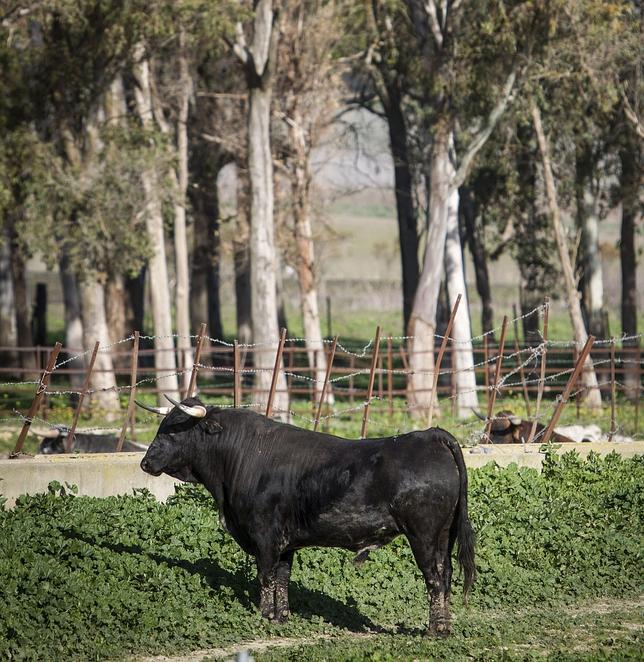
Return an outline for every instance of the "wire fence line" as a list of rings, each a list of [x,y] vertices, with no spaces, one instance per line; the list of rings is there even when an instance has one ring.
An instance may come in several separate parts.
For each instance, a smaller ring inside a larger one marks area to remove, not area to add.
[[[466,341],[457,342],[450,338],[445,357],[447,367],[440,365],[442,351],[432,370],[412,369],[408,343],[414,336],[380,336],[380,328],[375,337],[354,352],[335,339],[282,338],[276,360],[286,379],[289,402],[310,397],[314,411],[321,392],[329,388],[336,404],[311,418],[291,406],[272,409],[275,414],[316,426],[364,409],[366,422],[369,404],[386,406],[389,420],[404,418],[413,427],[418,427],[418,407],[412,404],[423,389],[410,390],[410,376],[421,374],[437,376],[436,392],[453,405],[466,394],[489,395],[522,391],[527,404],[529,390],[553,392],[568,378],[566,401],[583,396],[587,391],[586,387],[577,388],[581,368],[576,341],[552,341],[541,336],[539,343],[519,346],[516,340],[513,352],[487,341],[500,329],[494,329]],[[165,381],[191,374],[191,390],[196,386],[197,376],[201,373],[200,393],[218,397],[218,406],[240,406],[262,410],[266,394],[253,387],[254,376],[274,369],[252,366],[253,351],[275,346],[279,343],[238,343],[208,337],[203,324],[200,334],[187,336],[196,346],[194,363],[169,372],[153,367],[149,361],[157,351],[179,351],[175,350],[138,349],[139,340],[154,341],[158,336],[133,334],[94,350],[123,355],[130,353],[123,345],[137,341],[131,383],[123,383],[128,370],[119,366],[114,369],[114,386],[92,389],[88,374],[84,389],[65,388],[64,381],[83,370],[70,364],[86,360],[91,350],[78,352],[56,362],[60,348],[34,348],[50,359],[39,380],[7,381],[0,383],[2,389],[13,391],[37,386],[36,395],[47,399],[62,397],[82,398],[107,391],[130,395],[143,390],[160,393],[167,389]],[[611,395],[613,410],[616,389],[635,394],[637,424],[642,359],[639,346],[642,334],[596,341],[593,347],[593,364],[599,374],[611,373],[611,379],[601,379],[596,387]],[[41,402],[36,397],[27,417],[16,410],[8,420],[23,423],[23,432],[33,422],[42,421],[51,427],[66,428],[64,424],[47,422],[34,416]],[[480,359],[471,366],[456,369],[456,352],[471,351],[458,345],[470,342]],[[320,378],[319,357],[323,354],[328,360],[330,343],[336,360],[324,380]],[[455,388],[457,374],[473,372],[475,386],[469,389]],[[510,324],[546,311],[548,304],[544,304],[527,313],[514,318]],[[481,427],[481,421],[476,420],[454,423],[462,431]],[[544,357],[549,363],[543,377],[535,376]],[[548,416],[548,407],[531,417],[538,422]],[[550,406],[555,416],[562,401],[559,394]],[[116,427],[85,428],[84,432],[113,431]],[[203,341],[210,344],[202,352],[211,359],[210,363],[201,359]],[[500,355],[500,373],[492,374]],[[163,338],[181,339],[186,337],[172,334]],[[14,368],[1,367],[0,372],[12,372]],[[618,425],[612,416],[611,431]],[[435,341],[447,338],[435,333]],[[318,358],[309,366],[310,355]],[[59,383],[50,386],[51,377]],[[233,405],[221,401],[231,398]],[[621,346],[617,355],[615,349],[619,342]],[[244,354],[243,365],[240,360],[241,350]],[[610,358],[599,358],[609,352]],[[484,346],[475,346],[484,339]],[[188,395],[184,387],[181,396]]]

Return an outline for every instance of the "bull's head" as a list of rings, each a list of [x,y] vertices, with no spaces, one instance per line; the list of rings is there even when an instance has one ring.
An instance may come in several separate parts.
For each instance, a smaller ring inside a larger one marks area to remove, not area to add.
[[[195,445],[204,433],[212,433],[222,429],[217,422],[208,419],[208,410],[197,398],[189,398],[180,403],[165,395],[174,406],[157,408],[137,403],[141,407],[164,417],[154,438],[140,464],[142,470],[156,477],[164,473],[186,482],[199,482],[191,468]]]
[[[39,445],[38,454],[61,454],[65,452],[64,445],[64,441],[68,433],[67,427],[59,427],[55,426],[47,429],[36,428],[32,425],[28,431],[33,435],[43,438]]]

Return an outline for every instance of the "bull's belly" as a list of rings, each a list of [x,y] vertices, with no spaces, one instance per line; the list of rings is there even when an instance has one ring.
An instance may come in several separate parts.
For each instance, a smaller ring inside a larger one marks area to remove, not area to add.
[[[339,547],[358,552],[368,547],[376,548],[387,543],[402,532],[390,513],[382,509],[366,508],[348,511],[340,508],[334,508],[321,514],[307,526],[292,533],[289,537],[289,548],[298,548],[308,546]]]

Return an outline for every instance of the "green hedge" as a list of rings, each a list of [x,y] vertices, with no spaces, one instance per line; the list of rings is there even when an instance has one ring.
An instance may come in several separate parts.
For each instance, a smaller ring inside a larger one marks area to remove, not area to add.
[[[229,536],[221,530],[210,497],[200,488],[185,485],[164,506],[145,493],[101,499],[73,496],[71,488],[52,483],[49,495],[21,496],[13,510],[0,510],[0,659],[100,659],[135,652],[155,653],[205,648],[277,634],[295,636],[395,627],[417,634],[427,623],[425,589],[404,538],[376,552],[364,566],[353,567],[351,554],[338,550],[305,550],[296,556],[291,593],[294,616],[286,626],[275,626],[262,621],[254,605],[257,598],[253,566]],[[559,458],[549,454],[542,473],[514,466],[502,469],[492,465],[470,472],[470,512],[478,537],[478,578],[471,600],[471,609],[558,605],[585,597],[635,594],[641,590],[644,459],[591,455],[586,461],[568,453]],[[461,626],[460,579],[457,572],[454,590],[455,630]]]

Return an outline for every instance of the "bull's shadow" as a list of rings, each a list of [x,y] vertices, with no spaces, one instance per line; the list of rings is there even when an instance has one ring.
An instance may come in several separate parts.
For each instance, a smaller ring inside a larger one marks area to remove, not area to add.
[[[257,581],[250,575],[254,573],[254,564],[250,564],[249,570],[243,569],[233,572],[224,569],[208,557],[192,561],[174,558],[148,551],[138,545],[127,545],[96,539],[82,533],[67,530],[62,533],[67,538],[79,540],[87,544],[104,548],[116,553],[142,555],[146,556],[157,563],[164,563],[171,567],[177,567],[204,578],[207,584],[215,591],[222,587],[226,587],[232,590],[236,598],[249,609],[258,609],[259,595]],[[304,618],[319,616],[332,625],[355,632],[378,631],[381,629],[360,612],[354,604],[346,604],[335,599],[318,590],[312,590],[292,581],[289,586],[289,594],[292,613]]]

